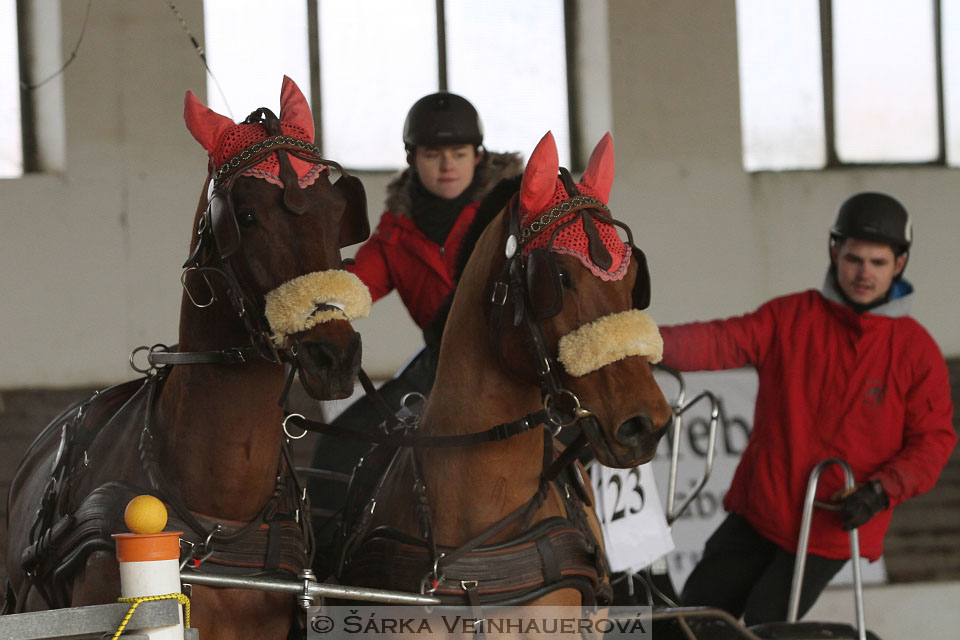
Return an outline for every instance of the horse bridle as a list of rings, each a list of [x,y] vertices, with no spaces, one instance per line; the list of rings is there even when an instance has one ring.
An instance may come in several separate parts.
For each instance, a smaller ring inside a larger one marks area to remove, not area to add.
[[[223,278],[229,300],[251,339],[250,344],[223,350],[195,352],[167,351],[161,344],[150,348],[147,357],[150,365],[217,363],[223,364],[242,363],[257,358],[277,363],[289,362],[295,354],[296,346],[278,350],[264,312],[264,305],[238,275],[233,259],[243,241],[234,211],[231,194],[236,178],[271,154],[276,153],[280,166],[280,177],[284,184],[283,206],[293,215],[302,215],[309,205],[307,196],[297,183],[297,174],[290,163],[289,154],[312,164],[334,167],[341,177],[331,186],[342,194],[346,201],[345,213],[349,218],[341,228],[340,248],[363,241],[370,235],[363,184],[336,162],[323,158],[319,148],[308,142],[282,133],[279,120],[269,109],[261,108],[251,114],[243,124],[261,123],[267,131],[268,137],[241,150],[212,172],[209,181],[207,206],[198,223],[196,245],[183,266],[182,283],[189,299],[196,307],[207,307],[215,301],[215,294],[206,274],[211,273]],[[186,279],[189,273],[201,274],[209,290],[209,300],[199,303],[187,286]]]
[[[571,181],[564,180],[567,190],[574,195],[541,214],[529,225],[520,229],[519,193],[507,204],[509,229],[505,247],[506,261],[498,279],[494,282],[490,296],[491,308],[489,322],[492,347],[502,367],[506,367],[500,345],[507,302],[513,303],[512,326],[522,328],[525,343],[533,361],[545,408],[553,416],[551,423],[560,429],[583,420],[587,429],[599,429],[589,410],[583,407],[575,394],[562,386],[559,375],[561,366],[547,345],[540,322],[560,314],[563,303],[562,282],[555,255],[549,248],[560,230],[582,218],[592,245],[599,242],[589,230],[595,216],[599,216],[602,222],[623,228],[627,232],[630,254],[638,260],[638,268],[632,294],[634,308],[645,309],[650,303],[650,283],[646,260],[642,251],[634,245],[632,233],[628,225],[613,218],[605,204],[593,197],[578,194]],[[557,220],[567,216],[571,218],[554,228],[546,247],[532,249],[524,263],[522,247],[545,231]],[[564,179],[570,176],[561,170]],[[556,416],[558,411],[567,418]]]

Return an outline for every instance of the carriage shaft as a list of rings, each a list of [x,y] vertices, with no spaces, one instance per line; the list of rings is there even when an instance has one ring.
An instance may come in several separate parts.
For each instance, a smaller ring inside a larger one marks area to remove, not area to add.
[[[313,580],[288,580],[268,578],[203,574],[184,569],[181,573],[181,581],[193,585],[220,588],[235,588],[279,592],[311,598],[327,597],[332,598],[409,605],[415,604],[422,605],[440,604],[439,598],[411,593],[320,583]]]

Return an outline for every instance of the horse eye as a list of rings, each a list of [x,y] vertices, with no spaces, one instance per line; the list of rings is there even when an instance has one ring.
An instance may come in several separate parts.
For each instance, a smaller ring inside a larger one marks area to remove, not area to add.
[[[573,287],[573,282],[571,277],[569,273],[564,269],[560,269],[558,274],[562,286],[569,289]]]
[[[249,227],[257,223],[256,213],[251,209],[240,209],[236,215],[238,224],[243,227]]]

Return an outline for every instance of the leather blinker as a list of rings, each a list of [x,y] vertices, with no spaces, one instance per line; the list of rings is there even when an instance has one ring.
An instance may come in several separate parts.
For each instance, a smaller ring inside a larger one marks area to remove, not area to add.
[[[644,310],[650,305],[651,297],[651,291],[650,276],[646,258],[644,253],[635,245],[631,245],[631,251],[633,259],[637,261],[637,272],[632,294],[633,298],[633,308],[640,310]]]
[[[370,236],[370,228],[368,216],[367,203],[364,186],[358,177],[346,174],[342,174],[333,187],[341,193],[346,203],[340,226],[340,248],[345,247],[365,241]]]
[[[239,248],[241,241],[240,230],[234,213],[230,196],[220,189],[215,189],[212,194],[208,206],[209,222],[216,247],[221,258],[225,260],[234,254]]]
[[[525,269],[526,275],[526,287],[534,317],[538,320],[543,320],[551,318],[559,314],[563,306],[563,290],[558,266],[555,258],[547,248],[538,248],[532,250],[528,256]]]

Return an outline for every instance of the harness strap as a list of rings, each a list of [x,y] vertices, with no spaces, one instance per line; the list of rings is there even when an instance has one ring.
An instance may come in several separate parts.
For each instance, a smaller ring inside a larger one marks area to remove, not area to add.
[[[282,487],[278,486],[274,494],[263,506],[252,520],[230,533],[220,533],[225,529],[203,524],[194,513],[187,507],[175,485],[168,481],[155,459],[153,448],[152,417],[157,395],[165,377],[162,372],[148,378],[149,392],[144,413],[144,424],[139,444],[139,449],[141,462],[153,489],[170,507],[174,513],[190,530],[219,545],[232,544],[251,534],[264,522],[279,511],[279,505],[283,495]],[[281,484],[287,473],[293,474],[292,468],[286,468],[282,455],[278,463],[277,481]]]
[[[586,437],[581,433],[570,447],[565,450],[542,475],[538,490],[529,500],[473,538],[445,555],[440,561],[440,566],[444,567],[458,560],[504,530],[509,526],[522,518],[531,518],[543,503],[549,490],[551,483],[564,468],[573,461],[580,449],[586,445]],[[545,430],[544,435],[552,441],[552,436]]]
[[[358,373],[358,378],[367,396],[372,402],[374,406],[385,420],[388,430],[391,431],[395,428],[399,428],[404,426],[404,424],[391,409],[375,387],[363,368],[361,367]]]
[[[298,414],[291,414],[285,419],[288,423],[307,431],[337,436],[342,438],[395,447],[436,448],[463,447],[504,440],[527,432],[539,425],[550,423],[551,413],[546,409],[542,409],[512,422],[499,424],[484,431],[468,434],[437,436],[363,433],[335,425],[308,419]]]
[[[585,602],[592,601],[594,592],[598,591],[602,578],[595,570],[595,550],[587,537],[566,518],[555,516],[538,523],[530,530],[512,539],[476,549],[473,553],[445,566],[445,581],[439,585],[434,595],[447,603],[461,603],[466,599],[473,606],[494,604],[498,605],[523,603],[560,588],[575,588],[585,595]],[[430,553],[422,540],[415,540],[393,529],[377,529],[364,546],[363,551],[348,567],[347,582],[375,585],[380,588],[406,590],[414,589],[430,562]]]
[[[543,574],[545,584],[551,584],[560,580],[562,575],[556,551],[549,537],[543,537],[536,540],[537,550],[541,557]]]
[[[147,357],[148,363],[152,366],[201,364],[243,364],[257,357],[260,352],[258,347],[254,345],[210,351],[183,352],[165,350],[171,348],[176,349],[176,344],[164,350],[154,350],[149,352]]]

